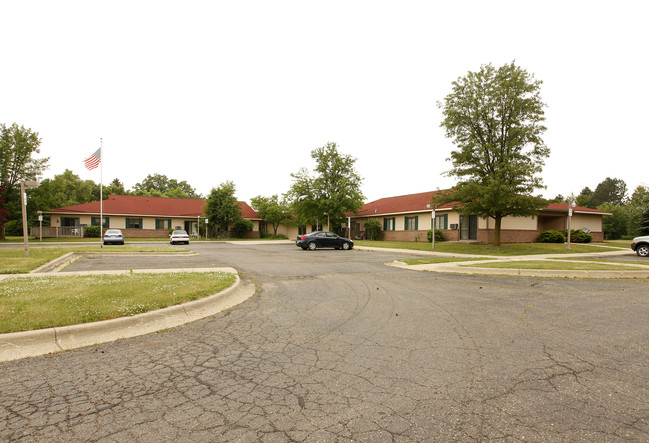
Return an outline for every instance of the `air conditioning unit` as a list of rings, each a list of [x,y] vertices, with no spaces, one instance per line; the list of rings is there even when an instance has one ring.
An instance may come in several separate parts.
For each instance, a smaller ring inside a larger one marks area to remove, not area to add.
[[[451,230],[455,230],[458,229],[458,224],[450,224],[450,228]]]

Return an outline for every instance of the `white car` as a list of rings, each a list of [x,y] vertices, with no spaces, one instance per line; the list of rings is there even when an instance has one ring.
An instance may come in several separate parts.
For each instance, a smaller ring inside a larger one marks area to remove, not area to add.
[[[639,257],[649,257],[649,236],[642,236],[634,238],[631,245],[631,249],[636,252]]]
[[[189,244],[189,237],[188,233],[184,230],[174,230],[170,236],[170,244],[182,243]]]

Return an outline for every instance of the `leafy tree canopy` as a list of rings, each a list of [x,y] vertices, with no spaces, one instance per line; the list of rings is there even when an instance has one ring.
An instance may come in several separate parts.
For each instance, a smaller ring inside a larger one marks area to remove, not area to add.
[[[616,205],[620,205],[626,202],[627,186],[625,182],[620,179],[608,177],[600,183],[598,185],[591,195],[589,202],[591,208],[596,208],[606,202]]]
[[[149,175],[143,181],[135,184],[132,193],[133,195],[152,196],[158,196],[176,198],[200,198],[201,196],[185,181],[179,181],[175,179],[170,179],[165,175],[157,174]]]
[[[99,199],[99,185],[91,180],[81,180],[79,176],[67,169],[61,174],[55,175],[53,179],[44,179],[39,186],[30,191],[30,199],[38,210],[46,211],[51,209],[96,201]]]
[[[355,168],[356,159],[351,156],[340,153],[336,143],[329,142],[324,146],[311,151],[311,156],[316,162],[313,175],[303,167],[299,172],[292,174],[293,184],[286,196],[293,205],[293,210],[301,224],[313,223],[317,219],[321,220],[328,215],[333,226],[338,226],[344,221],[346,212],[356,212],[363,204],[364,196],[361,190],[362,179]]]
[[[218,229],[228,231],[228,225],[233,225],[242,217],[240,207],[235,196],[236,189],[234,183],[230,181],[226,181],[217,188],[213,188],[205,204],[204,211],[205,215],[209,220],[209,225],[211,230]]]
[[[32,155],[40,153],[41,140],[38,134],[29,129],[14,123],[8,127],[4,124],[0,124],[0,200],[1,204],[0,209],[0,223],[0,239],[5,239],[5,221],[17,219],[20,217],[20,181],[25,180],[36,180],[48,166],[49,158],[36,159]]]
[[[278,196],[274,195],[271,197],[264,197],[260,195],[251,199],[251,205],[263,220],[272,225],[275,235],[277,235],[277,230],[280,224],[292,220],[292,214],[290,205],[285,199],[279,200]]]
[[[550,152],[541,137],[546,128],[542,124],[545,118],[540,92],[541,82],[513,63],[495,69],[491,64],[482,66],[478,72],[471,72],[452,83],[452,92],[438,105],[443,111],[444,118],[441,125],[458,149],[451,152],[450,160],[453,166],[446,174],[457,177],[459,181],[449,193],[440,193],[431,203],[442,204],[456,202],[458,212],[493,218],[495,222],[494,244],[500,245],[501,220],[506,216],[529,216],[548,203],[541,198],[533,196],[531,192],[544,187],[540,174],[545,161]]]

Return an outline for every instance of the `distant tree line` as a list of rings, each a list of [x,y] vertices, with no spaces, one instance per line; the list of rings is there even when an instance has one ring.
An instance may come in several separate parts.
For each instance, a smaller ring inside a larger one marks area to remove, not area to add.
[[[578,195],[568,197],[558,196],[553,200],[557,201],[574,202],[578,206],[601,210],[612,213],[612,216],[605,216],[603,220],[603,229],[606,239],[620,239],[643,235],[649,235],[649,187],[645,185],[638,185],[629,197],[626,183],[621,179],[607,177],[592,190],[588,187],[584,187]]]

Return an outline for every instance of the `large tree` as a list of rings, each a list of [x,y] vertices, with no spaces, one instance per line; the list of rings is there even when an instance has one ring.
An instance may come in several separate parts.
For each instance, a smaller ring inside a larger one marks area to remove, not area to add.
[[[133,188],[133,194],[136,195],[157,196],[177,198],[200,198],[200,195],[185,181],[179,181],[175,179],[169,179],[166,175],[158,174],[149,174],[142,182],[136,183]]]
[[[363,204],[364,196],[361,190],[362,179],[355,168],[356,159],[349,155],[340,153],[336,144],[331,142],[312,151],[311,156],[316,162],[313,175],[304,167],[297,173],[291,174],[293,178],[293,184],[286,197],[293,202],[293,209],[299,221],[305,224],[328,218],[333,226],[339,226],[345,219],[345,214],[349,212],[356,212]]]
[[[620,179],[607,177],[607,178],[597,185],[590,198],[589,203],[591,208],[596,208],[600,205],[606,202],[616,205],[621,205],[626,202],[627,186],[624,180]]]
[[[450,160],[453,166],[447,175],[457,177],[458,183],[447,193],[439,193],[432,203],[440,204],[453,202],[460,213],[492,218],[495,222],[494,245],[500,245],[501,220],[507,216],[532,216],[546,203],[542,198],[531,195],[534,191],[544,187],[540,174],[549,152],[541,136],[544,131],[544,105],[540,96],[540,87],[542,82],[512,62],[496,69],[491,64],[482,66],[478,72],[470,72],[452,83],[452,90],[438,106],[443,110],[444,119],[441,125],[457,147],[451,154]]]
[[[0,239],[5,239],[5,222],[9,220],[18,219],[20,215],[20,182],[24,180],[36,180],[48,166],[49,158],[34,159],[33,154],[39,154],[41,141],[38,133],[15,123],[8,127],[4,124],[0,124],[0,187],[2,207],[0,207]]]
[[[30,195],[30,199],[34,204],[37,210],[47,211],[55,208],[87,203],[98,200],[100,186],[91,180],[83,180],[71,171],[66,169],[62,174],[55,175],[53,179],[45,179],[40,183],[39,187],[32,190]]]
[[[235,224],[242,217],[240,207],[235,196],[236,189],[234,183],[230,181],[226,181],[217,188],[213,188],[207,199],[203,210],[209,221],[209,228],[213,233],[216,229],[224,231],[228,231],[228,227]]]
[[[270,197],[264,197],[260,195],[251,199],[251,206],[265,222],[270,223],[274,231],[274,235],[277,235],[277,230],[280,224],[292,220],[292,214],[290,205],[283,199],[281,201],[276,194]]]

